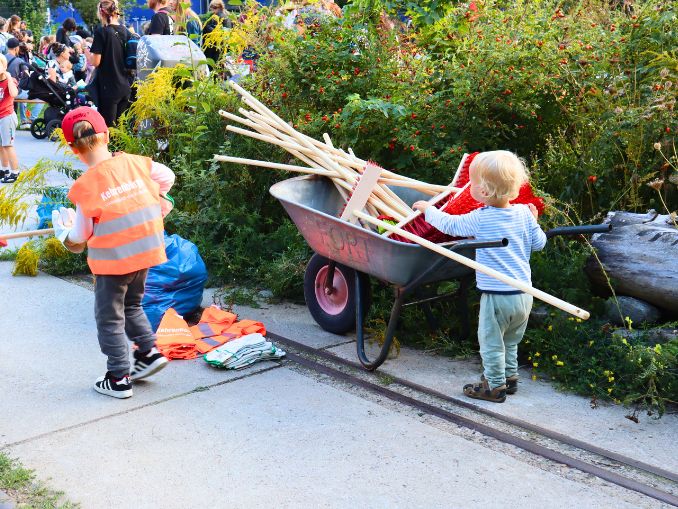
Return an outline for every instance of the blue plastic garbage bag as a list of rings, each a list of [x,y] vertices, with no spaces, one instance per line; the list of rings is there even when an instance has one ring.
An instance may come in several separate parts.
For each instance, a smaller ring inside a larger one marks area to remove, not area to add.
[[[164,238],[167,258],[167,262],[149,269],[142,305],[154,331],[157,329],[164,314],[171,306],[181,315],[195,311],[201,304],[204,286],[208,276],[206,267],[198,252],[197,247],[191,242],[175,234],[168,236],[166,232]]]
[[[43,229],[48,227],[51,223],[53,210],[57,210],[61,207],[69,207],[69,202],[67,198],[67,188],[63,187],[53,187],[45,189],[43,196],[38,206],[37,211],[39,222],[38,229]]]

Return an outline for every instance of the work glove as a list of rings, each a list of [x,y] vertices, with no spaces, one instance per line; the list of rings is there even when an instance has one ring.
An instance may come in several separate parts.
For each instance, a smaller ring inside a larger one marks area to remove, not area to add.
[[[52,222],[55,233],[55,237],[64,245],[75,223],[76,214],[74,209],[70,208],[60,207],[58,211],[56,210],[52,210]]]

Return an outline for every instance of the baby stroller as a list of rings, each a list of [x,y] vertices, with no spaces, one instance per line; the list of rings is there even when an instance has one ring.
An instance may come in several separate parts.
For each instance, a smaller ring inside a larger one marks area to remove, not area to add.
[[[79,106],[76,92],[65,85],[53,82],[48,79],[46,71],[32,64],[31,65],[33,71],[30,77],[30,86],[28,94],[28,99],[35,99],[44,101],[48,105],[44,110],[43,117],[33,120],[31,124],[31,134],[37,139],[43,139],[47,138],[51,139],[55,129],[60,128],[63,119],[67,112]]]

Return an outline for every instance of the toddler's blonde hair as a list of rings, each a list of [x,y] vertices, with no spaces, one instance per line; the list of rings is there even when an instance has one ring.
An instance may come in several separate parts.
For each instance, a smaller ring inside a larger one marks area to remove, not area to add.
[[[92,133],[93,127],[88,121],[81,121],[74,124],[73,129],[73,136],[74,140],[71,146],[79,152],[91,152],[98,146],[106,143],[106,138],[105,133]]]
[[[478,178],[483,193],[490,199],[502,200],[506,199],[511,200],[517,198],[521,186],[529,180],[529,175],[523,159],[511,152],[502,150],[481,152],[474,158],[469,168],[469,172]]]

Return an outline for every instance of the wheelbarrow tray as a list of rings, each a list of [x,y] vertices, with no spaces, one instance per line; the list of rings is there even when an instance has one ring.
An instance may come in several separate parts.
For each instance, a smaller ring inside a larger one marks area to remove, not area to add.
[[[399,286],[406,286],[422,274],[442,257],[438,254],[419,245],[399,242],[338,218],[345,202],[329,179],[315,176],[301,176],[276,183],[270,189],[271,194],[279,200],[311,248],[320,255],[386,282]],[[428,275],[420,284],[448,280],[460,279],[473,273],[473,269],[449,259],[434,273]],[[418,200],[431,198],[423,193],[402,187],[393,187],[392,191],[410,205]],[[475,256],[475,248],[463,248],[465,240],[454,242],[456,252],[473,260]]]

